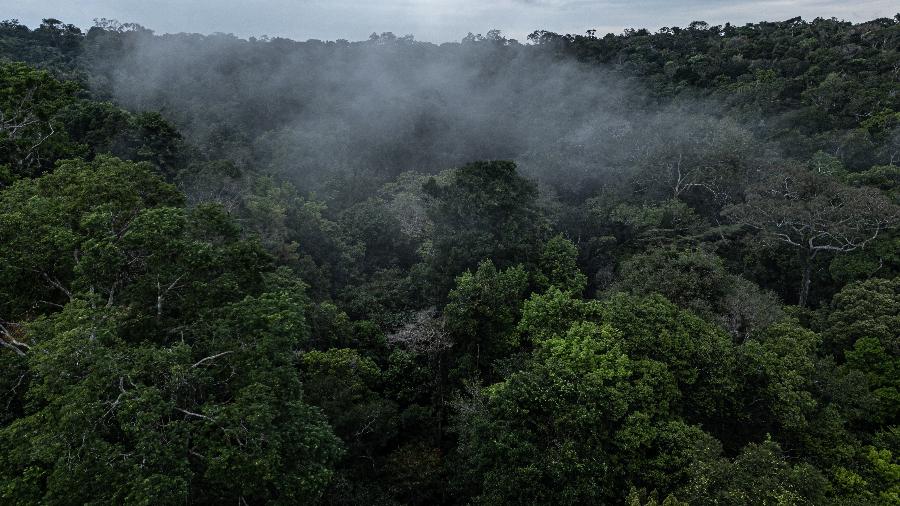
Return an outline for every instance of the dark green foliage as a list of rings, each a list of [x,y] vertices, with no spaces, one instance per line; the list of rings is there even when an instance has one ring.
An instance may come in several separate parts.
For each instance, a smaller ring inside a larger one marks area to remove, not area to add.
[[[110,158],[100,158],[91,163],[75,160],[60,162],[53,173],[34,180],[21,180],[4,191],[0,197],[0,227],[4,240],[0,246],[0,261],[3,267],[0,288],[4,302],[1,310],[5,317],[15,321],[29,314],[42,313],[73,298],[75,293],[82,290],[113,298],[118,294],[120,286],[134,274],[123,269],[127,265],[140,269],[142,263],[135,264],[131,259],[154,261],[153,249],[157,256],[166,254],[160,239],[170,240],[173,231],[185,227],[184,211],[178,208],[183,201],[176,189],[153,174],[146,165],[138,165]],[[160,281],[169,284],[173,281],[165,278]]]
[[[799,306],[805,306],[809,300],[812,270],[817,257],[821,255],[849,253],[863,248],[876,239],[883,230],[892,230],[900,219],[900,209],[876,187],[854,187],[842,184],[839,178],[840,173],[823,170],[813,165],[812,169],[792,167],[769,175],[750,187],[745,202],[728,207],[723,214],[734,222],[759,231],[761,240],[782,243],[798,252],[802,272],[798,300]]]
[[[462,376],[474,375],[489,366],[494,360],[508,356],[520,347],[514,330],[527,284],[527,273],[519,265],[499,272],[490,260],[483,261],[474,273],[467,271],[457,279],[457,286],[450,291],[443,313],[446,328],[453,338],[453,343]]]
[[[453,172],[446,183],[431,178],[424,186],[424,191],[434,200],[429,207],[429,217],[434,223],[433,237],[428,261],[435,285],[440,287],[466,269],[474,268],[482,259],[490,259],[500,268],[522,263],[537,263],[537,252],[547,233],[547,224],[537,207],[537,189],[534,184],[518,175],[514,162],[475,162]]]
[[[41,24],[33,30],[15,20],[0,21],[0,58],[24,62],[36,67],[49,69],[66,77],[84,77],[77,70],[76,57],[81,53],[84,34],[81,29],[71,24],[65,24],[59,20],[50,18],[43,20]]]
[[[698,461],[690,471],[692,478],[691,482],[679,496],[692,504],[709,505],[780,504],[826,504],[828,483],[822,474],[807,464],[792,464],[786,457],[777,443],[769,440],[756,444],[750,444],[733,460],[722,460],[706,462]]]
[[[56,132],[63,130],[62,111],[73,99],[78,87],[71,82],[63,83],[55,80],[45,71],[36,70],[21,63],[0,63],[0,130],[0,165],[3,169],[1,184],[7,184],[15,178],[39,174],[54,162],[55,158],[76,155],[75,149],[59,139],[64,134]]]
[[[327,486],[341,447],[321,413],[304,402],[296,352],[309,344],[309,328],[304,317],[309,302],[301,286],[262,278],[271,261],[254,242],[241,240],[238,226],[213,205],[184,210],[182,196],[145,166],[102,156],[93,162],[67,161],[40,179],[19,181],[2,193],[5,243],[2,252],[4,293],[32,294],[32,305],[4,305],[3,345],[25,359],[4,372],[3,384],[13,396],[8,405],[21,415],[4,422],[0,435],[4,447],[1,498],[12,504],[191,502],[212,504],[233,500],[290,504],[317,499]]]
[[[876,279],[848,285],[834,297],[823,333],[828,349],[848,368],[865,374],[867,385],[877,400],[876,412],[867,414],[867,420],[879,424],[894,424],[900,417],[900,278]]]
[[[38,70],[21,63],[5,63],[0,59],[0,185],[6,185],[19,178],[36,176],[51,170],[57,159],[79,156],[89,160],[101,154],[110,154],[130,160],[151,162],[156,170],[171,179],[181,168],[188,156],[180,134],[158,113],[132,114],[109,103],[88,101],[83,97],[87,94],[76,82],[55,80],[48,71]]]
[[[781,314],[780,304],[774,295],[760,290],[757,286],[743,278],[729,273],[721,259],[702,250],[681,250],[669,247],[663,247],[644,254],[634,255],[622,264],[618,280],[612,289],[640,295],[659,293],[679,306],[720,324],[732,333],[736,340],[743,340],[755,332],[773,323]]]
[[[888,163],[895,150],[887,149],[879,159],[874,148],[893,135],[893,115],[900,110],[900,99],[893,90],[896,83],[889,79],[900,56],[900,20],[895,17],[878,19],[855,25],[849,22],[823,18],[807,21],[798,18],[777,22],[764,22],[742,26],[718,25],[696,22],[685,28],[666,27],[653,34],[646,30],[627,30],[621,35],[560,35],[544,31],[536,31],[528,38],[538,44],[591,63],[610,64],[628,74],[638,76],[661,96],[709,96],[719,98],[733,112],[755,118],[774,118],[759,124],[764,135],[781,143],[793,156],[809,156],[819,149],[840,154],[841,160],[854,168],[863,168],[874,163]]]

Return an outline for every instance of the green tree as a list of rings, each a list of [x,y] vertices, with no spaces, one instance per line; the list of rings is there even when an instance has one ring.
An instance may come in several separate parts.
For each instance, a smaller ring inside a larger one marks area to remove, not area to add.
[[[491,259],[498,267],[503,268],[522,263],[536,263],[541,245],[547,234],[548,226],[537,205],[538,192],[535,184],[517,174],[515,164],[511,162],[495,161],[472,163],[452,172],[448,181],[443,183],[433,178],[424,184],[425,193],[432,198],[427,212],[434,224],[431,249],[428,261],[435,286],[441,295],[447,291],[452,280],[466,269],[475,268],[483,259]]]
[[[578,249],[572,242],[561,235],[557,235],[546,242],[538,263],[538,271],[535,275],[535,282],[538,287],[544,289],[554,286],[577,295],[583,292],[587,284],[587,276],[581,272],[577,263],[578,257]]]
[[[457,430],[461,437],[459,450],[464,460],[458,480],[479,504],[579,504],[623,501],[630,486],[669,491],[688,477],[681,473],[690,462],[715,458],[719,450],[716,441],[699,429],[672,418],[672,409],[679,396],[675,379],[663,364],[650,360],[629,358],[622,343],[623,335],[611,325],[581,322],[540,343],[525,369],[457,404]]]
[[[484,260],[475,272],[467,271],[457,278],[456,287],[448,294],[448,302],[442,311],[446,329],[451,335],[454,345],[454,352],[458,361],[459,374],[466,376],[488,370],[494,360],[505,357],[517,350],[519,344],[515,330],[528,282],[528,276],[524,268],[517,266],[498,271],[490,260]]]
[[[321,414],[303,402],[294,353],[304,337],[303,298],[285,291],[265,294],[205,312],[198,321],[181,329],[182,337],[169,343],[131,342],[123,336],[123,309],[93,306],[96,300],[80,299],[70,303],[61,312],[41,318],[25,327],[34,344],[28,355],[31,383],[26,414],[0,430],[4,451],[0,497],[12,504],[122,503],[127,504],[240,501],[290,504],[317,498],[324,489],[341,448]]]
[[[397,435],[398,415],[396,405],[382,396],[382,372],[373,360],[351,349],[331,349],[326,351],[313,351],[305,353],[301,358],[301,375],[307,402],[322,410],[336,434],[343,442],[346,448],[345,456],[336,466],[336,475],[328,491],[327,502],[333,504],[350,504],[359,500],[377,501],[378,496],[384,494],[378,480],[378,471],[383,465],[388,446]]]
[[[761,443],[748,444],[734,460],[723,459],[716,461],[698,461],[692,464],[690,484],[677,495],[692,504],[705,505],[736,505],[803,504],[825,504],[828,481],[814,467],[803,463],[793,463],[786,457],[778,444],[769,438]]]
[[[47,71],[36,70],[22,63],[0,63],[0,176],[7,173],[0,181],[0,187],[9,183],[12,179],[37,175],[51,167],[55,158],[59,156],[71,156],[75,154],[71,146],[64,143],[65,132],[61,120],[62,112],[67,104],[74,100],[78,86],[70,82],[62,83],[52,78]]]
[[[91,163],[75,160],[60,162],[56,171],[38,179],[20,181],[0,194],[0,230],[4,240],[0,246],[0,291],[3,295],[2,317],[13,321],[29,313],[48,311],[72,299],[80,289],[115,299],[119,288],[130,275],[126,267],[144,259],[144,252],[130,247],[146,233],[156,232],[156,240],[168,237],[165,233],[183,226],[182,198],[175,188],[165,183],[146,166],[102,157]],[[161,241],[140,246],[157,247]],[[160,279],[169,286],[173,279]],[[140,230],[131,230],[136,223],[141,226]]]
[[[837,294],[832,301],[823,334],[828,349],[850,369],[859,371],[865,375],[866,382],[878,401],[877,411],[866,415],[867,422],[879,424],[895,422],[900,414],[900,337],[900,278],[889,279],[873,279],[848,285]]]
[[[661,247],[645,253],[632,256],[621,264],[619,278],[611,289],[638,295],[661,294],[677,305],[721,325],[730,332],[736,341],[742,341],[776,321],[781,315],[781,308],[777,298],[744,278],[727,272],[723,261],[717,256],[700,249],[692,250],[683,250],[673,247]]]

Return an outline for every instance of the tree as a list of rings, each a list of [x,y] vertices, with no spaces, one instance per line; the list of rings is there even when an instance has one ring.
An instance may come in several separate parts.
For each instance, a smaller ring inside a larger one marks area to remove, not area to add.
[[[797,305],[806,306],[809,299],[813,262],[818,255],[831,253],[838,254],[850,252],[864,247],[897,222],[898,208],[875,189],[866,187],[856,188],[843,184],[832,176],[816,173],[800,168],[791,168],[781,172],[772,174],[748,191],[746,202],[727,208],[723,213],[734,221],[761,232],[764,239],[776,241],[797,249],[801,256],[802,273]]]
[[[892,279],[872,279],[847,285],[832,299],[823,331],[823,338],[829,351],[848,368],[863,373],[866,379],[865,383],[877,400],[875,411],[865,415],[866,422],[880,425],[900,418],[900,316],[900,278],[896,277]]]
[[[792,463],[784,454],[777,442],[768,439],[760,443],[748,444],[734,460],[723,459],[716,461],[698,461],[692,464],[691,483],[677,496],[687,500],[689,504],[708,505],[719,505],[818,504],[827,503],[824,491],[828,488],[828,481],[814,467],[803,463]]]
[[[435,285],[446,293],[450,281],[467,269],[474,268],[483,260],[490,259],[499,267],[503,268],[522,263],[536,263],[540,246],[547,234],[548,226],[537,205],[537,186],[516,174],[516,166],[513,162],[495,161],[472,163],[452,172],[448,182],[442,183],[433,178],[424,184],[424,190],[432,199],[428,211],[434,224],[431,251],[428,261]]]
[[[19,178],[36,176],[53,169],[58,159],[80,157],[89,160],[108,153],[127,160],[151,162],[155,170],[172,180],[189,158],[180,133],[158,113],[133,114],[110,103],[96,102],[82,98],[84,92],[75,81],[58,81],[48,71],[34,69],[21,63],[0,63],[0,188]]]
[[[632,161],[637,167],[634,185],[641,191],[653,197],[689,200],[692,195],[699,204],[711,202],[721,205],[740,197],[741,186],[760,151],[757,141],[750,132],[742,128],[734,120],[720,120],[679,111],[671,114],[661,114],[652,120],[652,124],[634,133],[642,138],[634,142],[635,150]]]
[[[304,402],[296,352],[309,346],[309,328],[305,315],[310,304],[303,284],[272,270],[271,260],[255,242],[242,239],[239,226],[217,206],[204,205],[188,210],[182,208],[183,196],[145,165],[100,156],[91,163],[73,160],[60,163],[55,171],[32,180],[20,180],[0,194],[0,227],[6,240],[0,247],[2,292],[26,291],[4,303],[0,331],[4,364],[13,366],[0,377],[0,384],[14,395],[8,404],[18,415],[0,428],[0,443],[9,451],[0,456],[0,499],[13,504],[68,504],[72,502],[145,503],[151,500],[170,503],[270,502],[287,504],[316,500],[325,489],[342,448],[320,411]]]
[[[123,331],[128,323],[122,308],[95,307],[91,299],[71,301],[61,312],[30,322],[26,331],[35,345],[27,357],[31,379],[28,395],[31,401],[24,415],[0,430],[0,440],[7,451],[0,457],[1,497],[11,504],[69,504],[75,502],[145,503],[149,501],[172,503],[270,502],[288,504],[319,498],[331,474],[331,468],[341,450],[323,415],[303,402],[295,351],[305,337],[301,295],[273,291],[205,312],[195,323],[182,327],[183,338],[164,344],[129,341]]]
[[[346,452],[342,461],[338,463],[336,481],[331,487],[329,502],[339,503],[347,502],[347,489],[356,490],[355,494],[366,494],[365,487],[377,483],[377,471],[383,464],[383,456],[389,443],[395,438],[397,431],[397,407],[381,395],[382,372],[372,359],[353,350],[334,348],[326,351],[311,351],[303,354],[300,360],[301,375],[307,402],[318,407],[323,411],[335,433],[345,445]]]
[[[11,179],[36,175],[51,166],[54,156],[75,154],[72,149],[62,149],[61,139],[66,136],[60,120],[65,106],[72,101],[78,87],[73,83],[61,83],[52,78],[48,72],[33,69],[23,63],[0,63],[0,168],[6,166],[9,173],[0,183],[0,188]]]
[[[619,278],[610,290],[646,296],[657,292],[680,307],[690,310],[728,330],[737,342],[743,341],[755,332],[760,331],[781,317],[780,303],[774,295],[761,289],[753,283],[739,276],[728,273],[720,257],[702,250],[684,250],[673,247],[661,247],[642,254],[634,255],[621,264]]]
[[[581,321],[541,342],[525,369],[458,402],[456,429],[461,437],[459,450],[463,459],[457,480],[481,504],[529,504],[536,503],[573,504],[622,502],[630,487],[653,488],[665,494],[682,484],[687,477],[682,472],[690,462],[715,458],[720,450],[714,440],[700,429],[670,417],[678,391],[672,374],[659,362],[629,357],[621,343],[623,335],[611,325]]]
[[[610,325],[622,332],[622,346],[631,358],[650,360],[666,364],[666,369],[673,377],[682,396],[676,410],[689,422],[702,424],[707,431],[718,434],[730,425],[735,407],[735,394],[738,389],[736,373],[737,359],[736,349],[732,340],[723,330],[688,311],[682,310],[661,296],[637,297],[617,293],[600,304],[599,321]]]
[[[0,305],[1,317],[13,321],[28,313],[45,312],[73,299],[79,289],[100,294],[114,301],[120,287],[134,271],[128,271],[148,253],[142,246],[153,248],[162,246],[159,241],[138,246],[131,241],[155,232],[154,239],[171,238],[161,232],[171,232],[183,226],[183,212],[177,209],[183,199],[176,189],[153,174],[148,166],[102,157],[91,163],[75,160],[60,162],[55,172],[33,180],[21,180],[0,194],[0,233],[5,239],[0,245],[0,293],[6,295]],[[175,279],[161,278],[167,287]]]
[[[577,263],[578,257],[578,249],[571,241],[558,234],[545,243],[539,262],[539,271],[535,275],[537,286],[544,289],[555,286],[564,291],[568,291],[575,295],[581,294],[587,286],[587,277],[579,268]]]
[[[576,299],[554,287],[543,294],[535,294],[524,304],[517,330],[520,341],[532,343],[536,346],[577,322],[586,321],[609,325],[620,332],[618,343],[630,358],[663,362],[684,396],[679,403],[679,413],[688,420],[712,427],[727,421],[737,388],[735,373],[737,351],[731,339],[720,329],[690,312],[679,308],[658,294],[645,297],[637,297],[618,292],[604,301]]]
[[[447,330],[452,337],[454,345],[453,349],[459,362],[457,366],[461,375],[476,375],[488,369],[494,360],[507,356],[516,350],[518,344],[514,330],[518,319],[528,281],[527,273],[520,265],[499,271],[489,259],[481,263],[475,272],[467,271],[457,278],[457,286],[448,294],[448,302],[442,312]]]

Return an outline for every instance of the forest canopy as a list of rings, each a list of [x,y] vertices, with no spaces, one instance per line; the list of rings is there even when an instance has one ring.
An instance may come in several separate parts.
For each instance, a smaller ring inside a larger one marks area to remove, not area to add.
[[[519,42],[495,30],[439,45],[385,32],[357,42],[156,33],[137,24],[101,19],[88,31],[52,18],[33,28],[9,19],[0,26],[0,504],[614,504],[643,505],[900,504],[900,15],[861,23],[824,19],[626,30],[620,34],[567,35],[538,30]]]

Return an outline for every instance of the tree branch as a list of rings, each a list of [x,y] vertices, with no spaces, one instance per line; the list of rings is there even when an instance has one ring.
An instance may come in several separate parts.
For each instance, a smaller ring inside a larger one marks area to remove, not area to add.
[[[233,351],[226,351],[210,356],[206,357],[197,362],[190,367],[195,368],[208,361],[210,361],[222,356],[227,355],[233,353]]]

